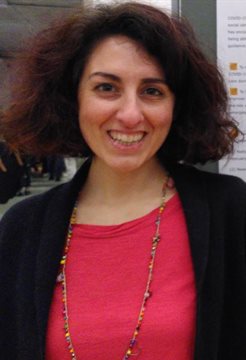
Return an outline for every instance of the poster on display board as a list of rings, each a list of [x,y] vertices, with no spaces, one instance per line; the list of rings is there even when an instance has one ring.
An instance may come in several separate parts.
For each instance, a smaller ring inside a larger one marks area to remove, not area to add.
[[[225,77],[230,101],[230,113],[238,123],[241,131],[246,134],[246,0],[217,0],[217,55],[218,63]],[[246,139],[235,144],[235,150],[233,154],[219,161],[219,172],[237,176],[246,181]]]

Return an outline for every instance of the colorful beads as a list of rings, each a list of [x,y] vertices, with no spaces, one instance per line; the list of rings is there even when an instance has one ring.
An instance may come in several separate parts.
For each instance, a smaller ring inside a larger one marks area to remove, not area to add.
[[[137,342],[137,337],[139,334],[144,318],[147,302],[152,294],[150,289],[152,281],[155,258],[158,245],[160,241],[160,231],[161,216],[165,208],[166,202],[166,188],[174,184],[171,183],[169,178],[167,178],[163,186],[163,195],[161,203],[155,223],[156,227],[155,234],[152,240],[152,244],[150,256],[150,260],[148,266],[148,274],[146,286],[136,326],[133,332],[133,335],[129,343],[129,345],[122,360],[128,360],[129,358],[138,354],[140,350],[135,351]],[[76,202],[70,219],[70,223],[68,229],[66,242],[63,255],[60,261],[61,269],[61,273],[57,276],[57,281],[61,283],[62,289],[63,314],[64,324],[64,332],[66,341],[68,344],[68,349],[72,360],[77,360],[74,347],[72,342],[70,330],[69,325],[69,318],[67,300],[66,269],[66,263],[73,231],[73,226],[76,222],[77,202]]]
[[[163,195],[157,218],[155,222],[156,228],[155,234],[152,240],[152,244],[151,251],[150,261],[148,266],[149,270],[146,288],[144,294],[142,305],[140,309],[137,325],[133,333],[133,336],[130,342],[129,347],[124,356],[122,360],[127,360],[131,356],[135,355],[132,350],[136,345],[136,339],[139,334],[143,321],[146,308],[147,300],[151,297],[152,293],[150,290],[150,286],[152,282],[152,277],[154,265],[155,258],[158,244],[160,241],[160,234],[159,232],[161,220],[161,216],[165,208],[166,198],[166,186],[168,179],[167,179],[165,184],[163,188]]]
[[[68,310],[67,303],[67,296],[66,275],[65,271],[66,267],[67,256],[69,249],[69,247],[72,236],[72,225],[76,223],[77,202],[74,207],[69,226],[68,231],[66,243],[64,249],[64,253],[60,262],[62,268],[61,270],[61,274],[59,274],[59,278],[62,286],[62,295],[63,309],[64,329],[65,339],[68,344],[68,349],[72,360],[77,360],[75,352],[70,333],[69,322]]]

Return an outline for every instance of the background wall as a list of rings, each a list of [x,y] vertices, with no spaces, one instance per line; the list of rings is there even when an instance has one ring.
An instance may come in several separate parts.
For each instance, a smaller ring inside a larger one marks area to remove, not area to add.
[[[10,80],[11,59],[16,51],[23,45],[24,41],[46,26],[55,18],[70,14],[83,5],[83,0],[0,0],[0,108],[5,106],[8,102],[9,96],[8,84]]]
[[[211,57],[216,63],[216,0],[184,0],[179,2],[178,6],[180,13],[184,16],[190,21],[194,28],[198,38],[207,55]]]
[[[205,53],[216,63],[216,4],[216,0],[173,0],[173,8],[181,14],[187,18],[192,25],[194,29],[198,39]],[[218,172],[218,162],[214,163],[209,163],[201,167],[209,171]]]

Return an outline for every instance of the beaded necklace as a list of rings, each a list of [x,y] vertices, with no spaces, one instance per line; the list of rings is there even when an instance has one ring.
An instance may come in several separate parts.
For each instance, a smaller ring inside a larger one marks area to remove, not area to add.
[[[133,332],[133,334],[122,360],[128,360],[131,356],[135,356],[138,354],[133,351],[136,347],[137,343],[137,338],[139,334],[142,324],[146,308],[147,302],[152,294],[151,288],[151,284],[153,279],[153,271],[156,253],[159,241],[160,241],[160,229],[161,217],[166,205],[166,189],[168,185],[169,178],[167,178],[163,186],[162,193],[162,198],[157,217],[155,223],[156,226],[155,233],[152,239],[152,244],[150,256],[150,260],[148,264],[148,274],[145,291],[143,297],[142,303],[140,309],[136,326]],[[64,321],[64,325],[65,337],[72,360],[78,360],[76,355],[71,336],[69,322],[69,315],[67,299],[66,264],[71,240],[73,232],[73,227],[76,222],[76,218],[77,208],[78,202],[76,202],[71,216],[69,225],[68,230],[67,237],[62,258],[60,262],[61,267],[61,271],[58,277],[58,281],[61,282],[62,288],[63,315]]]

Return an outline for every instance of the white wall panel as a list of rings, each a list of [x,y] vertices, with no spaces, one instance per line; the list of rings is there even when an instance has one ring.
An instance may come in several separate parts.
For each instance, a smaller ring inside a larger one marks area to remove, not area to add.
[[[242,132],[246,134],[246,0],[217,0],[217,50],[218,62],[225,75],[230,102],[230,110],[231,114],[237,121]],[[234,154],[219,161],[219,169],[221,173],[232,175],[236,175],[246,181],[246,138],[242,141],[236,144]]]

